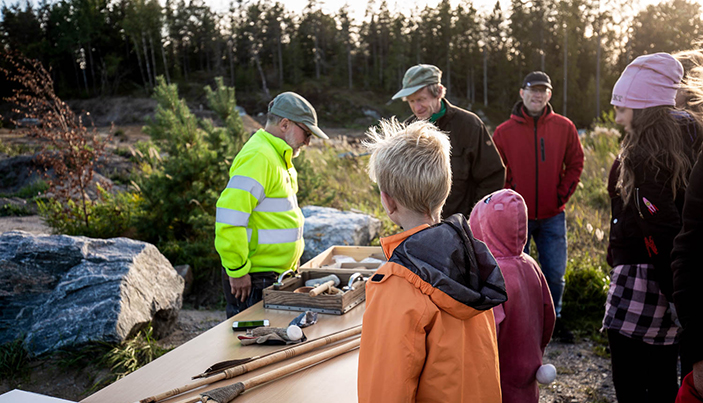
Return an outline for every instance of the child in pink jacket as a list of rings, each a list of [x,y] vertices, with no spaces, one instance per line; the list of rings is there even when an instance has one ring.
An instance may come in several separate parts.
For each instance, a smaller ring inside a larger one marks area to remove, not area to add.
[[[504,276],[508,298],[506,302],[493,308],[496,322],[500,367],[501,385],[504,403],[538,403],[539,393],[536,374],[541,365],[544,350],[551,338],[556,317],[550,292],[545,278],[535,260],[523,252],[527,239],[527,208],[522,196],[513,190],[503,189],[490,194],[477,203],[470,216],[470,226],[476,238],[484,242],[493,254]]]

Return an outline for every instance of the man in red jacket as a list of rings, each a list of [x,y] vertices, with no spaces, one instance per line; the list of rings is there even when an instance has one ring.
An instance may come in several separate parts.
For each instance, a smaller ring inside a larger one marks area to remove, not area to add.
[[[506,178],[505,187],[515,190],[523,196],[528,208],[528,241],[524,251],[529,254],[530,238],[535,239],[541,268],[547,280],[554,303],[557,319],[554,335],[564,341],[573,342],[573,334],[564,328],[561,318],[561,304],[565,281],[564,277],[567,260],[567,242],[564,206],[577,187],[583,167],[583,151],[575,126],[569,119],[554,112],[549,102],[552,92],[551,80],[545,72],[535,71],[527,75],[519,92],[522,99],[513,107],[511,118],[496,128],[493,139],[506,167]]]

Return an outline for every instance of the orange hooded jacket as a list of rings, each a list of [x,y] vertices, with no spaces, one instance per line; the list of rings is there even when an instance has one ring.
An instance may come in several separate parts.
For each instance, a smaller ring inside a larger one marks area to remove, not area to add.
[[[358,393],[360,402],[456,402],[501,403],[498,353],[494,317],[491,308],[507,300],[502,273],[485,245],[473,238],[465,218],[459,213],[439,224],[431,227],[424,225],[381,240],[382,245],[389,262],[381,267],[367,284],[358,373]]]

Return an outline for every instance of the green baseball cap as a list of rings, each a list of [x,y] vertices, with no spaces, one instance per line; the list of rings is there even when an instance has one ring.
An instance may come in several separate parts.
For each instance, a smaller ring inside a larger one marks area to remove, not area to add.
[[[317,118],[316,111],[308,101],[297,93],[291,92],[284,92],[275,97],[269,104],[268,108],[268,112],[283,118],[287,118],[291,121],[304,124],[315,136],[324,139],[330,139],[317,125]]]
[[[403,80],[403,88],[392,97],[393,100],[408,96],[428,85],[435,84],[440,84],[442,73],[440,69],[433,65],[425,64],[419,64],[408,69],[405,74]]]

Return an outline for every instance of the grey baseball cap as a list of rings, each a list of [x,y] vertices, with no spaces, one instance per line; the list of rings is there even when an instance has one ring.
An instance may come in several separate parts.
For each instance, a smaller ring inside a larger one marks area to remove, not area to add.
[[[315,136],[324,139],[330,139],[317,125],[317,118],[316,111],[308,101],[297,93],[291,92],[284,92],[275,97],[269,104],[268,108],[268,112],[283,118],[287,118],[291,121],[304,124]]]
[[[419,64],[408,69],[405,74],[403,80],[403,88],[392,97],[393,100],[411,95],[426,86],[433,84],[440,84],[442,73],[440,69],[433,65],[425,64]]]

